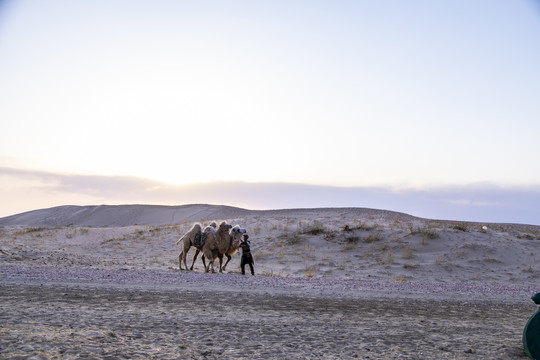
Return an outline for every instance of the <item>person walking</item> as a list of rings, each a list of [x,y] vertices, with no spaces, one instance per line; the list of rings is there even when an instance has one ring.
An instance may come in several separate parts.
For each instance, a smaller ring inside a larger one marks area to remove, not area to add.
[[[245,265],[249,265],[251,270],[251,274],[254,275],[254,263],[252,255],[250,250],[250,246],[249,235],[245,234],[241,243],[240,244],[240,248],[242,249],[241,266],[242,275],[245,275]]]

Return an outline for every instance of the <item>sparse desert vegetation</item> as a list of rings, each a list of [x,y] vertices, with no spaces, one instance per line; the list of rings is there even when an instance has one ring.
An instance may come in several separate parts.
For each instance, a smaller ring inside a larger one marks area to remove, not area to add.
[[[439,237],[439,235],[436,228],[435,228],[431,226],[416,226],[410,225],[409,230],[411,235],[420,235],[424,238],[429,239],[435,239]]]
[[[193,226],[192,221],[166,225],[138,225],[111,227],[89,226],[50,227],[34,226],[0,227],[0,270],[18,276],[25,271],[36,275],[41,284],[46,273],[64,274],[77,283],[84,276],[96,277],[92,292],[103,283],[113,287],[116,282],[129,285],[119,300],[121,304],[129,306],[134,299],[140,299],[142,292],[130,290],[142,286],[150,286],[152,290],[144,293],[161,299],[160,281],[175,296],[166,295],[166,300],[152,301],[149,310],[155,319],[155,306],[163,306],[186,294],[199,302],[204,298],[212,312],[217,310],[215,298],[232,296],[230,289],[240,289],[238,303],[243,303],[251,290],[259,294],[267,294],[277,283],[287,284],[287,314],[291,303],[289,296],[304,296],[308,290],[308,300],[302,310],[311,321],[317,321],[310,312],[313,301],[323,292],[332,299],[326,304],[336,304],[336,294],[354,297],[352,314],[356,314],[366,292],[376,299],[367,309],[383,304],[383,315],[396,306],[395,297],[414,294],[422,299],[417,320],[426,318],[426,291],[442,300],[434,303],[429,311],[439,311],[443,302],[445,308],[459,296],[464,297],[462,290],[477,286],[481,305],[485,304],[486,292],[500,286],[514,289],[515,283],[533,290],[538,283],[540,270],[537,260],[540,256],[538,237],[540,227],[466,223],[466,230],[460,223],[419,219],[390,213],[359,210],[315,210],[280,211],[278,215],[269,213],[214,219],[204,217],[203,226],[214,220],[243,225],[250,236],[252,253],[255,261],[255,277],[239,277],[240,255],[234,255],[225,275],[203,274],[200,256],[195,265],[195,272],[177,271],[179,249],[175,245],[178,239]],[[460,319],[464,311],[472,310],[471,320],[459,327],[459,331],[479,319],[476,307],[468,303],[453,316],[446,311],[440,313],[450,317],[444,328]],[[117,329],[118,318],[114,318],[114,327],[103,333],[105,337],[118,341],[125,332]],[[228,291],[216,297],[207,295],[208,287],[216,286],[220,289],[226,284]],[[406,310],[391,319],[401,319],[404,312],[409,314],[411,301],[409,297],[406,302],[398,301]],[[60,301],[56,311],[63,311],[65,297],[53,292],[52,297]],[[440,334],[442,317],[438,315],[436,321],[430,321]],[[381,316],[375,314],[376,322],[373,327],[379,337]],[[332,320],[339,308],[330,312],[316,311]],[[80,288],[76,289],[72,304],[80,303]],[[495,314],[496,324],[489,330],[500,329],[500,314]],[[162,318],[170,322],[170,312],[163,312]],[[426,323],[417,321],[419,329],[425,329]],[[449,350],[436,350],[437,354],[450,354]],[[460,358],[461,350],[447,358]],[[268,304],[285,297],[281,293]],[[491,296],[487,307],[491,311],[493,305]],[[506,340],[508,335],[505,329],[500,337]],[[35,306],[34,298],[24,306]],[[183,343],[178,348],[183,351],[189,348]],[[14,317],[13,325],[18,326],[19,317]],[[380,298],[381,293],[389,297],[390,301]],[[192,249],[188,254],[189,264],[193,253]],[[521,320],[516,328],[524,326]],[[367,315],[360,314],[363,322]],[[511,301],[518,301],[513,294]],[[14,310],[21,308],[15,303]]]
[[[465,223],[453,223],[450,227],[455,230],[466,232],[470,231],[469,230],[469,226]]]
[[[431,271],[440,273],[440,277],[460,279],[477,279],[480,272],[482,281],[491,276],[496,279],[506,276],[513,279],[518,274],[526,275],[529,281],[536,281],[540,272],[536,260],[540,255],[536,244],[540,231],[531,227],[522,228],[518,227],[425,220],[414,218],[398,218],[350,213],[331,216],[332,211],[319,213],[307,211],[277,216],[259,215],[219,219],[246,227],[251,241],[257,272],[281,276],[346,277],[393,279],[402,275],[411,281],[429,278]],[[170,269],[176,268],[179,249],[174,246],[179,237],[191,228],[192,221],[177,224],[116,227],[49,227],[37,226],[0,228],[0,261],[8,262],[30,261],[35,264],[46,264],[54,259],[63,259],[72,266],[76,266],[80,255],[80,266],[124,267]],[[482,269],[496,266],[512,269],[507,275],[482,271]],[[235,255],[227,271],[238,272],[240,256]],[[202,270],[202,264],[197,260],[194,269]],[[202,223],[206,226],[212,219],[205,219]]]

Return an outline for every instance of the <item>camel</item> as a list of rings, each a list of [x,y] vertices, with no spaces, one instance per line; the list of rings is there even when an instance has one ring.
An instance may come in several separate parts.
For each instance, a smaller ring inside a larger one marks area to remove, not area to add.
[[[227,262],[223,266],[222,270],[225,271],[227,265],[235,253],[238,252],[239,246],[242,240],[242,236],[246,233],[246,229],[240,227],[237,225],[231,229],[230,234],[230,244],[228,250],[224,254],[227,258]],[[221,270],[222,256],[220,259],[220,272]]]
[[[194,224],[193,227],[176,242],[176,247],[182,242],[182,250],[179,255],[179,269],[182,270],[182,260],[184,263],[186,271],[188,269],[186,261],[188,251],[194,244],[195,238],[197,234],[202,232],[207,233],[217,228],[217,223],[213,222],[203,230],[201,224],[197,223]],[[193,269],[193,263],[195,262],[196,256],[194,257],[191,269]],[[199,251],[198,248],[196,254],[197,255]]]
[[[229,231],[229,241],[228,246],[223,246],[220,251],[217,255],[220,261],[220,273],[224,272],[227,265],[230,261],[235,253],[238,252],[239,246],[242,240],[242,236],[246,233],[246,229],[242,228],[238,225],[236,225]],[[193,265],[197,256],[200,251],[197,249],[195,253],[194,258],[192,265],[191,270],[193,270]],[[201,258],[204,266],[206,267],[205,258],[204,253]],[[223,256],[227,256],[227,260],[223,266]]]
[[[211,230],[206,233],[207,236],[202,251],[205,257],[208,261],[208,265],[205,266],[205,272],[209,272],[210,266],[212,269],[212,273],[214,273],[214,260],[219,257],[219,254],[225,253],[228,249],[230,245],[230,237],[229,230],[232,229],[232,225],[222,222],[219,226],[217,230]],[[220,270],[221,272],[221,265]]]
[[[193,244],[194,246],[195,237],[197,234],[202,232],[202,227],[200,223],[195,223],[189,231],[185,234],[176,242],[176,247],[182,242],[182,250],[179,255],[179,269],[182,270],[182,262],[184,262],[187,271],[187,262],[186,264],[187,253]]]

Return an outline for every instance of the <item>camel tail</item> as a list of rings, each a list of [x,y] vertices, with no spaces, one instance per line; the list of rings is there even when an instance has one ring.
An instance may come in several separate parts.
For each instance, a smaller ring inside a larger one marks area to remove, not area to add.
[[[179,239],[178,240],[176,243],[176,245],[177,247],[179,243],[180,244],[183,240],[184,242],[184,238],[187,237],[185,235],[183,236]]]

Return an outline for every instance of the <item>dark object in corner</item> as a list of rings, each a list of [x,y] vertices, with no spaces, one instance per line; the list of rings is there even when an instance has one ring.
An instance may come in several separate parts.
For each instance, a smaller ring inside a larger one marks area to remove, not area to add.
[[[531,317],[528,321],[524,329],[523,336],[523,342],[524,348],[526,355],[536,360],[540,359],[540,307]],[[540,305],[540,293],[536,293],[532,298],[535,303],[536,304]]]

